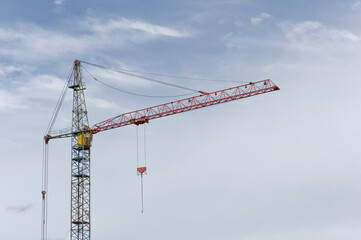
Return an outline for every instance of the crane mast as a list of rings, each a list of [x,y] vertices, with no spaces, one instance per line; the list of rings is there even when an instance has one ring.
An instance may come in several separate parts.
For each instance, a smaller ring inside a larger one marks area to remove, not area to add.
[[[73,90],[72,128],[71,145],[71,224],[71,240],[90,240],[90,153],[91,141],[86,142],[87,132],[89,124],[85,99],[84,90],[85,90],[82,78],[82,74],[80,66],[80,62],[76,60],[74,63],[74,77],[72,82],[70,82],[68,87]]]
[[[74,78],[69,81],[68,86],[73,92],[72,125],[71,129],[67,129],[54,132],[49,132],[44,136],[45,144],[51,139],[71,137],[71,219],[70,230],[71,240],[90,240],[91,224],[90,219],[90,194],[91,190],[90,165],[90,151],[93,134],[108,130],[133,124],[138,125],[147,123],[151,120],[218,104],[254,96],[278,90],[280,88],[269,79],[250,83],[230,88],[208,93],[199,90],[200,95],[179,100],[123,114],[114,117],[96,124],[89,128],[89,124],[84,92],[85,88],[82,77],[81,62],[75,59],[73,67]],[[42,232],[43,236],[42,240],[46,237],[45,215],[44,217]],[[46,192],[43,189],[42,193],[44,201]]]

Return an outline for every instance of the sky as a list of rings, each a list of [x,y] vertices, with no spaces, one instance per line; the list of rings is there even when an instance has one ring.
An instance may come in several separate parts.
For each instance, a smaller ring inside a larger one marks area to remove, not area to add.
[[[110,67],[138,71],[199,78],[232,80],[242,83],[270,78],[280,87],[279,91],[155,120],[146,125],[148,175],[144,176],[144,214],[141,213],[140,180],[136,173],[136,126],[130,126],[100,133],[94,136],[91,158],[92,162],[92,239],[189,239],[226,240],[230,239],[253,240],[358,240],[361,236],[361,165],[359,161],[361,136],[360,66],[361,44],[361,1],[349,0],[283,1],[251,0],[114,1],[82,1],[57,0],[51,1],[1,0],[0,9],[0,240],[40,240],[41,223],[41,172],[43,137],[60,93],[75,59]],[[60,139],[49,142],[48,240],[68,240],[70,233],[70,139]],[[122,113],[171,101],[178,98],[147,98],[126,94],[104,86],[83,70],[89,119],[91,125]],[[139,94],[165,96],[190,93],[182,89],[174,88],[84,65],[91,74],[114,87]],[[213,91],[233,86],[238,83],[205,81],[151,76],[159,80],[204,91]],[[54,127],[55,130],[70,127],[72,94],[69,89]]]

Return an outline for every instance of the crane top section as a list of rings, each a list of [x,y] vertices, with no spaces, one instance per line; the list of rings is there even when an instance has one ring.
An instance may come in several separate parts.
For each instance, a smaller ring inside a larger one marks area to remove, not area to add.
[[[125,126],[133,124],[138,125],[147,123],[151,120],[158,118],[172,115],[201,108],[210,106],[231,101],[249,97],[274,91],[281,90],[269,79],[256,82],[251,82],[247,84],[238,86],[209,93],[201,92],[201,95],[196,96],[183,99],[147,108],[127,113],[122,114],[96,124],[88,131],[94,134],[103,131]]]

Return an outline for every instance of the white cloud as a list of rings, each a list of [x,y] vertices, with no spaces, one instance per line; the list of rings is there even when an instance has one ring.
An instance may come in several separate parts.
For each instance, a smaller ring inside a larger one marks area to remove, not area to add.
[[[64,4],[65,0],[55,0],[54,3],[56,5],[60,5]]]
[[[24,103],[21,97],[16,94],[9,91],[0,89],[0,112],[2,111],[4,112],[19,109],[24,109],[25,107]]]
[[[53,75],[48,75],[40,74],[32,76],[28,73],[27,73],[19,78],[29,78],[29,80],[24,83],[20,84],[15,84],[16,86],[12,88],[6,89],[0,89],[0,112],[6,112],[19,109],[24,109],[31,108],[33,100],[54,100],[58,99],[61,90],[65,84],[65,80],[59,78]],[[12,78],[7,75],[6,77]]]
[[[358,42],[360,39],[360,37],[350,31],[346,30],[332,28],[325,25],[319,22],[315,21],[306,21],[301,23],[295,24],[283,24],[282,27],[285,33],[285,35],[288,40],[302,42],[322,43],[326,44],[331,43],[352,42]]]
[[[351,6],[352,11],[356,11],[354,12],[361,10],[361,1],[356,1],[358,2],[354,2]]]
[[[43,29],[35,25],[29,24],[20,24],[20,25],[9,27],[0,27],[0,42],[4,47],[0,49],[0,56],[8,57],[17,60],[25,60],[42,59],[50,57],[54,57],[70,51],[79,51],[84,50],[87,43],[84,41],[84,45],[81,43],[82,39],[64,33]]]
[[[116,104],[112,102],[110,102],[100,98],[88,97],[87,99],[87,103],[92,105],[98,108],[105,109],[111,109],[118,110],[123,109]]]
[[[267,38],[266,40],[258,35],[254,36],[246,36],[242,32],[236,33],[231,32],[227,34],[221,39],[225,44],[226,47],[234,49],[242,49],[242,54],[248,54],[246,49],[257,47],[260,47],[276,54],[282,52],[292,51],[292,53],[299,57],[309,53],[313,56],[317,56],[325,59],[334,60],[344,57],[346,53],[351,54],[356,51],[359,51],[361,36],[347,29],[340,29],[315,21],[294,22],[284,21],[268,27],[277,35],[277,38],[273,37]],[[246,55],[241,56],[246,58]]]
[[[0,76],[4,76],[11,73],[16,72],[20,72],[23,70],[20,67],[12,65],[6,65],[0,64]]]
[[[171,37],[182,38],[189,37],[190,33],[185,31],[181,31],[171,28],[153,24],[148,23],[143,21],[135,20],[131,20],[123,18],[118,19],[111,19],[104,22],[96,23],[90,27],[92,30],[99,33],[103,33],[108,32],[120,30],[137,30],[141,32],[148,33],[155,36],[166,36]]]
[[[11,58],[18,61],[41,60],[62,56],[68,54],[82,54],[90,51],[94,53],[97,51],[111,49],[118,49],[126,46],[130,43],[135,43],[140,44],[158,38],[166,37],[183,38],[191,36],[191,33],[173,28],[154,24],[138,20],[132,20],[123,18],[119,19],[109,19],[105,20],[92,18],[70,27],[65,31],[54,30],[43,28],[37,25],[25,23],[10,25],[4,25],[0,26],[0,43],[2,47],[0,50],[0,56]]]
[[[52,103],[59,98],[61,89],[63,88],[65,83],[65,79],[62,79],[55,76],[54,75],[42,74],[32,76],[28,73],[25,75],[30,76],[28,81],[21,84],[17,84],[15,88],[4,90],[6,89],[0,89],[0,112],[7,112],[20,109],[29,109],[33,107],[33,102],[40,100],[51,100]],[[97,108],[104,109],[108,109],[120,111],[124,111],[126,109],[119,107],[116,103],[107,101],[103,99],[95,97],[90,96],[87,98],[87,102]]]
[[[58,99],[61,90],[65,84],[65,80],[57,77],[53,75],[42,74],[36,75],[30,78],[27,82],[16,89],[15,90],[18,96],[22,98],[27,100],[48,99],[54,99],[52,100]]]
[[[101,21],[98,19],[87,19],[88,27],[83,33],[72,34],[64,31],[62,32],[43,28],[33,24],[17,24],[10,26],[0,26],[0,44],[3,44],[0,50],[0,56],[17,61],[23,61],[27,63],[32,63],[46,59],[62,56],[68,53],[75,54],[80,54],[89,50],[96,53],[105,50],[118,48],[124,46],[130,42],[143,42],[153,39],[163,37],[185,37],[190,35],[188,33],[179,31],[175,29],[152,24],[140,21],[133,21],[124,19]],[[25,64],[18,64],[0,64],[0,74],[2,80],[6,81],[6,89],[0,89],[0,112],[6,112],[14,110],[31,108],[34,101],[43,100],[56,100],[59,96],[60,90],[64,86],[65,80],[50,74],[34,74],[36,69]],[[118,83],[120,88],[125,85],[123,84],[147,87],[147,82],[122,75],[113,73],[109,72],[101,72],[95,76],[108,83]],[[106,102],[100,99],[93,99],[94,106],[104,109],[121,109],[116,104]],[[131,67],[122,65],[121,68],[130,69],[135,69]],[[83,22],[73,28],[79,28],[86,22]]]
[[[266,13],[262,13],[260,14],[256,17],[253,17],[250,19],[252,24],[255,25],[256,25],[262,22],[267,19],[269,19],[273,16],[270,14]]]

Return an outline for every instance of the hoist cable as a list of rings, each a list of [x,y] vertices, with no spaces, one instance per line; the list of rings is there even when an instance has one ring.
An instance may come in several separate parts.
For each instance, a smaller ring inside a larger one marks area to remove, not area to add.
[[[144,167],[146,167],[146,159],[147,161],[146,156],[146,126],[147,125],[143,124],[144,130]]]
[[[141,201],[142,209],[142,213],[144,213],[144,202],[143,187],[143,174],[141,174]]]
[[[140,149],[139,144],[140,146],[140,141],[139,134],[141,134],[139,131],[139,126],[136,126],[136,137],[137,147],[136,145],[137,152],[136,156],[137,160],[137,171],[138,169],[137,175],[140,175],[141,177],[141,212],[144,213],[144,197],[143,178],[143,174],[146,172],[142,171],[139,171],[139,167],[142,166],[142,167],[146,167],[146,159],[145,161],[146,153],[146,149],[145,145],[146,141],[145,136],[145,125],[144,128],[144,166],[139,164],[140,160]]]
[[[145,77],[138,75],[130,73],[120,70],[112,68],[106,67],[97,64],[89,63],[84,61],[80,61],[83,63],[101,68],[113,71],[127,75],[139,78],[150,81],[174,87],[190,91],[195,92],[201,92],[198,90],[194,89],[177,85],[175,84],[169,83],[162,81],[146,77]]]
[[[195,93],[182,94],[178,95],[161,96],[155,95],[148,95],[135,93],[120,89],[104,82],[99,80],[99,79],[95,77],[83,66],[81,67],[96,81],[108,87],[118,91],[132,95],[143,97],[154,98],[166,98],[181,97],[191,95]]]
[[[42,182],[42,204],[41,223],[41,240],[46,240],[47,238],[47,212],[48,214],[47,207],[47,201],[48,181],[48,145],[44,141],[43,146],[43,153]]]
[[[48,172],[49,168],[48,163],[48,144],[45,140],[43,143],[43,151],[42,174],[42,200],[41,223],[41,240],[46,240],[47,238],[47,226],[48,204],[47,198],[48,190]],[[49,135],[49,134],[52,129],[54,125],[65,97],[68,83],[70,80],[73,73],[73,66],[72,66],[66,79],[61,93],[56,105],[50,121],[46,130],[45,136]]]
[[[218,79],[200,78],[195,77],[177,76],[173,75],[156,73],[139,71],[126,69],[119,68],[115,69],[116,68],[111,68],[103,66],[96,64],[91,63],[84,61],[79,61],[86,64],[95,66],[97,67],[106,69],[114,71],[119,70],[117,71],[132,72],[143,74],[145,74],[157,76],[174,78],[183,79],[195,80],[202,81],[224,82],[231,82],[238,83],[242,83],[242,81],[228,80],[222,79]]]
[[[46,191],[46,195],[48,192],[48,178],[49,166],[48,162],[49,163],[48,159],[49,157],[48,155],[49,151],[49,147],[47,143],[46,146],[46,170],[45,168],[46,172],[46,183],[45,187]],[[48,198],[46,198],[45,201],[45,240],[47,239],[47,227],[48,211]]]
[[[137,169],[139,166],[139,143],[138,130],[138,126],[136,126],[136,135],[137,149]]]

